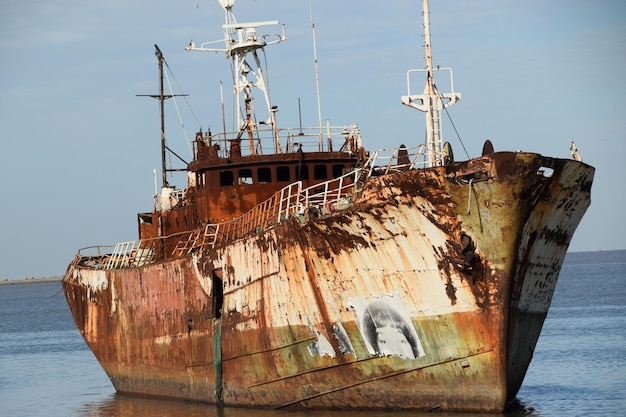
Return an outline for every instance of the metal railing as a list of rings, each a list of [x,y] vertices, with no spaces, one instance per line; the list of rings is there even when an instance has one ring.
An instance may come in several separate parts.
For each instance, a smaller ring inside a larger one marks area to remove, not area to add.
[[[194,230],[151,239],[145,239],[119,243],[114,246],[94,246],[80,249],[76,259],[80,264],[98,269],[115,269],[142,266],[163,258],[180,256],[190,253],[197,248],[211,248],[255,233],[259,233],[281,222],[294,217],[303,222],[309,219],[327,215],[350,208],[355,199],[355,195],[361,191],[366,179],[373,176],[406,171],[428,164],[425,145],[410,148],[395,148],[383,149],[373,152],[363,166],[337,178],[303,189],[301,181],[290,184],[279,191],[241,216],[230,221],[214,224],[209,224]],[[113,247],[113,252],[104,255],[101,250]],[[97,251],[89,256],[86,251]],[[165,248],[174,248],[170,252]]]
[[[394,172],[410,170],[420,168],[424,168],[428,166],[428,151],[426,145],[422,144],[417,146],[409,148],[404,147],[396,148],[387,148],[374,151],[363,168],[368,169],[367,176],[388,174]]]
[[[327,122],[326,126],[291,128],[279,128],[274,130],[268,125],[260,124],[250,133],[245,131],[239,132],[220,132],[211,134],[207,133],[193,141],[194,155],[197,156],[198,146],[219,145],[216,156],[223,158],[230,157],[230,143],[235,138],[239,138],[241,155],[272,153],[287,153],[299,151],[310,152],[341,151],[351,152],[361,146],[361,136],[357,125],[339,126],[332,126]]]

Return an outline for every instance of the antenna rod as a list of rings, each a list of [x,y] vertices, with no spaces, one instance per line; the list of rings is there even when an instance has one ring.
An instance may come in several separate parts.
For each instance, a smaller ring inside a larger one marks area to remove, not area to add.
[[[226,133],[226,129],[225,112],[224,103],[223,84],[221,80],[220,81],[220,92],[221,108],[222,114],[223,130],[224,136]]]
[[[316,43],[316,38],[315,25],[313,21],[312,8],[312,0],[309,0],[310,12],[310,18],[312,31],[313,45],[314,56],[315,74],[316,84],[318,115],[318,124],[320,131],[319,139],[319,143],[320,149],[323,145],[322,136],[322,126],[321,107],[321,103],[319,83],[319,75],[317,54]]]
[[[430,22],[429,19],[429,7],[428,0],[423,0],[424,27],[425,53],[425,57],[427,73],[427,77],[428,87],[432,90],[428,92],[432,93],[433,83],[432,60],[431,49]]]
[[[301,104],[301,100],[302,99],[298,98],[298,109],[299,119],[300,135],[303,135],[302,125],[302,121]]]

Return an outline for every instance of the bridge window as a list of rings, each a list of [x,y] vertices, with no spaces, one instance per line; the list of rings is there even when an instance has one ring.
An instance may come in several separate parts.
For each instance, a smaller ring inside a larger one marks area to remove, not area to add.
[[[258,175],[258,182],[261,183],[269,183],[272,181],[271,176],[271,169],[266,167],[262,168],[259,168],[257,173]]]
[[[289,167],[287,166],[280,166],[278,167],[277,168],[277,181],[285,182],[286,181],[290,181],[290,176]]]
[[[251,169],[240,169],[238,175],[238,184],[242,185],[243,184],[251,184],[253,183],[252,178],[252,173]]]
[[[326,165],[315,165],[314,168],[314,179],[328,179],[327,169]]]
[[[232,171],[220,171],[220,185],[223,186],[230,186],[234,185],[234,176]]]
[[[333,178],[338,178],[344,175],[344,166],[342,165],[333,165],[332,170]]]

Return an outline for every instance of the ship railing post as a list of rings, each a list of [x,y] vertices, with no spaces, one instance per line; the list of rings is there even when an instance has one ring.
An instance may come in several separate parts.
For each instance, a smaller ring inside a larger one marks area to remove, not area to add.
[[[336,207],[341,197],[342,178],[340,177],[338,180],[338,185],[335,192],[333,193],[335,194],[333,199],[334,201],[333,205]]]
[[[272,210],[269,217],[266,220],[267,224],[274,220],[275,217],[279,215],[279,204],[280,204],[279,200],[275,197],[272,200]]]
[[[212,226],[210,224],[206,224],[208,225],[204,226],[204,238],[203,245],[210,247],[214,246],[211,244],[214,243],[210,241],[211,236],[210,233],[210,229],[208,229]]]
[[[367,166],[369,163],[369,171],[367,175],[367,177],[370,177],[374,169],[376,161],[377,161],[378,157],[379,150],[375,150],[373,154],[368,160],[365,165]]]
[[[326,119],[326,127],[328,143],[328,150],[331,151],[332,151],[333,148],[332,143],[332,133],[329,119]]]
[[[229,222],[223,224],[223,232],[221,236],[222,236],[223,241],[227,241],[229,238],[230,229],[230,225]]]
[[[129,249],[131,246],[131,242],[127,242],[124,244],[124,248],[122,253],[121,260],[119,263],[118,267],[122,267],[128,262],[129,256]]]
[[[343,182],[344,178],[343,176],[339,178],[339,183],[337,197],[337,202],[338,202],[342,195],[342,193],[344,185],[343,186],[344,180]]]
[[[109,261],[105,268],[106,269],[112,269],[116,268],[117,260],[119,258],[119,254],[121,250],[121,245],[124,245],[121,243],[117,243],[114,248],[113,252],[109,258]]]
[[[299,200],[301,192],[301,182],[298,182],[298,186],[297,184],[295,192],[290,195],[290,201],[293,208],[292,209],[293,213],[296,214],[299,208]],[[291,191],[291,186],[290,189]]]
[[[124,242],[120,244],[119,252],[118,252],[113,266],[114,268],[118,268],[123,262],[127,246],[127,243]]]
[[[299,194],[299,200],[304,199],[304,202],[302,203],[305,208],[309,207],[311,203],[310,201],[310,197],[308,188],[304,190],[301,189],[301,185],[299,188],[298,196]]]
[[[109,257],[107,262],[104,268],[105,269],[107,270],[111,268],[110,267],[112,262],[113,257],[115,256],[115,252],[117,245],[116,246],[113,251]]]
[[[211,248],[214,247],[215,244],[217,240],[219,231],[220,224],[219,223],[217,224],[207,224],[205,227],[205,237],[204,244]]]
[[[133,242],[128,242],[124,256],[123,262],[122,266],[130,266],[133,256],[134,258],[136,241],[131,241]]]
[[[286,204],[286,217],[288,217],[292,210],[292,204],[293,188],[290,186],[288,189],[288,194]]]
[[[242,235],[249,216],[248,216],[250,212],[247,213],[247,215],[242,216],[235,220],[235,234],[234,239],[239,239]]]
[[[285,191],[283,187],[280,192],[279,206],[278,211],[277,223],[280,223],[281,221],[283,205],[283,200]]]

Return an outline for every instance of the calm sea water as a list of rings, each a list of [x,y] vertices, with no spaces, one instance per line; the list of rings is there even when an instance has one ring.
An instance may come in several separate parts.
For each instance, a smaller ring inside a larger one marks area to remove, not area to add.
[[[60,282],[0,285],[0,416],[88,416],[92,417],[203,416],[246,417],[340,417],[425,416],[421,413],[349,412],[298,412],[245,410],[228,408],[221,413],[211,406],[129,397],[116,395],[106,376],[76,330],[62,292]],[[567,254],[550,312],[524,384],[519,394],[520,410],[505,416],[555,417],[560,416],[609,416],[626,415],[626,250]],[[468,414],[437,413],[441,416],[459,416]]]

